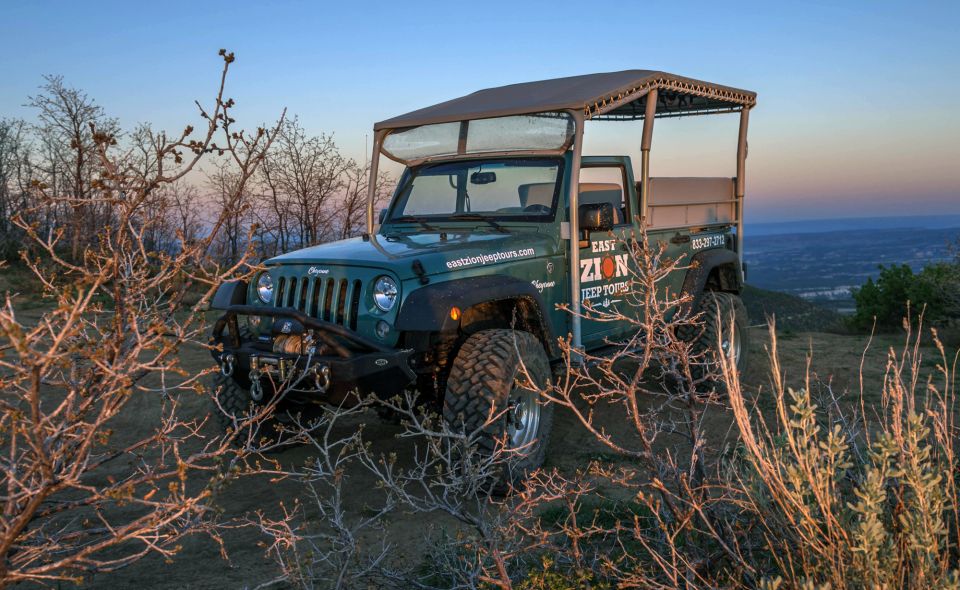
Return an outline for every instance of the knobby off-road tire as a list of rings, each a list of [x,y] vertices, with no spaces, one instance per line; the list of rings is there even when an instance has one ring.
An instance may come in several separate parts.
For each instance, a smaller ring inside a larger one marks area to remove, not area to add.
[[[715,361],[717,353],[728,354],[731,347],[733,348],[737,371],[742,374],[747,368],[749,341],[748,318],[746,309],[740,297],[733,293],[714,291],[706,291],[702,294],[697,311],[701,314],[702,327],[695,326],[679,335],[684,339],[693,343],[691,353],[702,359],[692,367],[693,376],[699,380],[709,373],[720,373]],[[726,389],[722,379],[714,379],[709,382],[718,392],[724,393]],[[720,342],[721,349],[717,351],[717,343]],[[731,313],[735,319],[731,325]],[[718,339],[718,330],[721,335]]]
[[[493,485],[494,492],[503,493],[543,462],[553,422],[553,404],[542,402],[537,390],[546,386],[550,377],[550,365],[542,344],[530,333],[506,329],[489,329],[472,334],[460,348],[448,376],[443,405],[443,419],[452,429],[468,433],[479,432],[478,452],[489,455],[495,452],[499,441],[506,440],[508,448],[524,448],[522,455],[507,462],[508,468],[501,471]],[[521,366],[521,360],[534,381],[534,387],[525,386]],[[487,425],[488,417],[500,415],[498,419]]]

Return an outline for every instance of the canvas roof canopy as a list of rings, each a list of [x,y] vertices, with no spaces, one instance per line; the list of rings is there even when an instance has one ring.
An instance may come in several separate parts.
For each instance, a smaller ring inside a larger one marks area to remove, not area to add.
[[[625,70],[522,83],[487,89],[376,123],[374,130],[399,129],[434,124],[536,113],[571,110],[582,111],[586,119],[609,120],[631,120],[644,118],[647,92],[654,88],[658,89],[656,116],[663,117],[736,111],[754,106],[756,93],[657,71],[643,70]]]
[[[641,144],[639,207],[643,220],[652,207],[683,207],[683,228],[721,219],[719,204],[729,208],[721,223],[736,223],[736,253],[742,259],[743,232],[742,209],[749,112],[756,103],[756,93],[661,72],[646,70],[626,70],[515,84],[487,89],[376,123],[367,202],[367,232],[375,233],[374,208],[380,154],[409,166],[437,159],[472,157],[476,154],[559,154],[573,146],[567,211],[579,212],[579,175],[583,145],[583,120],[644,120]],[[736,177],[716,179],[672,179],[671,192],[658,191],[661,202],[652,202],[649,160],[654,118],[714,113],[739,112]],[[579,311],[581,302],[579,242],[582,238],[578,214],[570,214],[566,223],[571,245],[569,259],[571,309]],[[575,351],[581,347],[580,314],[571,314],[571,343]],[[690,204],[691,190],[707,197]],[[694,210],[691,218],[691,206],[711,206],[710,211]],[[656,96],[656,105],[646,99]]]

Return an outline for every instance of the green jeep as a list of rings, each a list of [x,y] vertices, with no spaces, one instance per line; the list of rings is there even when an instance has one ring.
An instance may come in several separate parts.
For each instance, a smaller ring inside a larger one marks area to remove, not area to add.
[[[220,287],[211,306],[224,312],[213,329],[214,357],[221,367],[218,400],[227,414],[238,414],[284,390],[283,404],[349,403],[370,392],[387,398],[414,387],[456,428],[483,429],[489,446],[501,438],[523,451],[525,468],[542,462],[552,421],[551,405],[538,403],[537,393],[516,379],[521,361],[541,387],[562,360],[558,339],[570,337],[573,347],[594,353],[629,330],[625,322],[596,321],[559,308],[578,310],[589,300],[592,309],[636,313],[620,300],[630,287],[628,241],[644,223],[650,240],[668,242],[668,255],[697,263],[676,276],[668,287],[690,293],[709,323],[720,313],[737,315],[733,333],[722,337],[723,346],[732,343],[739,363],[745,316],[739,294],[743,283],[742,210],[748,113],[755,103],[754,93],[655,71],[630,70],[526,83],[484,90],[376,124],[365,235],[307,248],[266,260],[267,269],[250,284],[229,281]],[[740,116],[735,178],[650,178],[649,160],[654,118],[734,112]],[[582,156],[584,122],[643,120],[639,181],[629,156]],[[374,217],[373,189],[381,153],[406,166],[388,207]],[[707,330],[702,346],[718,342],[714,332]]]

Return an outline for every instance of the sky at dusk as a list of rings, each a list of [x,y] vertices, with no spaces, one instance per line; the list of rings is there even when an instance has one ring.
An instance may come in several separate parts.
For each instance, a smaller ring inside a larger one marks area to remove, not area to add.
[[[62,74],[68,84],[85,90],[127,129],[143,121],[174,132],[197,120],[194,99],[210,103],[221,64],[216,51],[223,46],[237,54],[227,93],[237,100],[236,119],[247,128],[274,120],[285,106],[312,133],[332,133],[347,155],[363,160],[365,139],[374,122],[482,88],[537,79],[627,69],[657,69],[758,92],[758,105],[751,113],[746,215],[751,222],[810,218],[960,213],[960,2],[743,2],[735,3],[557,2],[267,2],[26,2],[3,0],[0,22],[0,117],[33,117],[24,105],[47,74]],[[654,136],[653,175],[733,175],[737,119],[736,115],[658,120]],[[638,154],[640,124],[590,123],[586,128],[588,152]]]

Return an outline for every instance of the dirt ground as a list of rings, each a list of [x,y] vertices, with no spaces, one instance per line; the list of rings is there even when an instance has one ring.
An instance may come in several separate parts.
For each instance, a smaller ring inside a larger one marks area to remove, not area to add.
[[[86,585],[91,588],[252,588],[279,575],[276,567],[264,554],[263,537],[251,528],[229,531],[225,538],[229,560],[222,559],[218,545],[205,538],[187,538],[181,551],[170,563],[152,556],[114,574],[94,576]],[[849,391],[853,401],[859,393],[858,371],[867,337],[819,333],[798,333],[779,338],[782,368],[788,383],[802,386],[806,356],[812,351],[814,375],[823,383],[831,383],[836,392]],[[245,479],[230,485],[218,499],[224,518],[239,516],[261,509],[272,513],[282,501],[289,506],[294,498],[307,499],[304,489],[294,481],[272,481],[264,477],[259,479]],[[607,458],[610,454],[575,422],[570,413],[558,410],[545,465],[571,471],[600,456]],[[426,533],[440,529],[452,530],[455,525],[444,515],[429,516],[398,513],[390,518],[387,534],[405,559],[420,560]],[[875,338],[866,356],[864,397],[868,407],[878,399],[888,348],[903,346],[903,337],[886,336]],[[763,392],[768,389],[767,335],[764,329],[751,329],[750,367],[744,379],[759,396],[760,407],[765,405]],[[372,419],[364,434],[378,450],[396,452],[401,462],[409,460],[412,448],[408,442],[395,440],[401,428]],[[115,430],[135,432],[152,427],[159,405],[142,394],[131,401],[132,406]],[[373,478],[358,469],[347,475],[346,491],[352,510],[362,511],[367,502],[376,502]],[[726,409],[712,409],[706,423],[711,441],[719,445],[729,433],[731,419]],[[309,448],[294,448],[274,456],[285,466],[297,466],[310,456]],[[625,422],[619,419],[620,407],[612,406],[603,409],[603,423],[614,432],[627,433]],[[200,370],[209,364],[209,356],[198,348],[183,352],[187,369]],[[198,395],[187,403],[187,411],[202,415],[209,411],[205,397]],[[933,349],[926,349],[925,366],[934,367]],[[358,420],[339,425],[344,433],[356,427]]]

